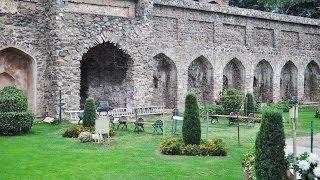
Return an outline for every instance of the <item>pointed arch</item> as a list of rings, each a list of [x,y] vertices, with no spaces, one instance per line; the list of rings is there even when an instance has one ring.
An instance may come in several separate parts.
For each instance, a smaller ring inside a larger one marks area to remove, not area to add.
[[[320,96],[319,92],[320,88],[320,69],[318,65],[315,61],[310,61],[312,62],[309,62],[305,70],[304,75],[304,93],[305,101],[310,102],[319,102],[320,100]]]
[[[36,86],[35,82],[36,76],[36,71],[34,59],[30,55],[23,51],[17,48],[13,47],[6,47],[0,51],[0,65],[1,69],[0,71],[1,75],[0,80],[0,87],[2,88],[8,85],[16,85],[16,87],[21,89],[25,91],[25,92],[28,97],[29,106],[35,113],[36,109],[35,104],[36,90]]]
[[[113,108],[124,108],[132,105],[134,87],[133,89],[133,75],[132,71],[133,62],[132,58],[115,44],[108,42],[104,42],[93,47],[88,50],[82,57],[80,69],[81,69],[81,82],[80,94],[81,100],[80,105],[82,108],[84,104],[87,97],[91,97],[97,100],[108,100],[110,104]]]
[[[298,70],[294,63],[292,61],[288,61],[283,67],[281,71],[280,82],[280,90],[281,98],[289,98],[292,96],[297,96],[298,92],[297,84],[298,78]]]
[[[201,56],[192,61],[188,68],[188,91],[193,91],[198,94],[199,101],[201,104],[212,103],[213,101],[214,94],[213,79],[213,67],[211,63],[203,56]]]
[[[268,102],[272,102],[273,98],[273,73],[274,75],[273,69],[269,62],[263,59],[257,65],[254,72],[254,79],[253,86],[254,97],[259,99],[260,101],[264,103]]]
[[[155,104],[164,105],[167,109],[172,109],[177,107],[177,69],[175,64],[171,58],[162,53],[159,54],[153,57],[155,65],[153,76],[154,94]],[[158,97],[160,96],[161,98]]]
[[[224,80],[223,85],[223,90],[225,90],[229,88],[233,88],[237,89],[242,92],[246,91],[245,90],[245,68],[241,62],[238,59],[234,58],[232,60],[228,62],[223,71]]]

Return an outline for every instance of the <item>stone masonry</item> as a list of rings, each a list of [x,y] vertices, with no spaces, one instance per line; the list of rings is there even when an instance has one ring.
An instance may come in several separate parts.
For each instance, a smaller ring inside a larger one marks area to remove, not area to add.
[[[90,96],[98,100],[109,100],[114,108],[145,106],[162,106],[183,109],[185,96],[189,89],[198,93],[201,103],[214,102],[224,88],[234,87],[244,92],[252,92],[264,102],[277,101],[286,96],[297,95],[302,102],[318,102],[320,98],[319,92],[320,72],[320,20],[289,16],[231,7],[226,6],[227,1],[223,0],[196,2],[192,0],[18,0],[0,0],[0,87],[10,84],[15,84],[27,92],[30,106],[39,116],[54,115],[60,88],[67,110],[77,110],[82,106],[85,99]]]

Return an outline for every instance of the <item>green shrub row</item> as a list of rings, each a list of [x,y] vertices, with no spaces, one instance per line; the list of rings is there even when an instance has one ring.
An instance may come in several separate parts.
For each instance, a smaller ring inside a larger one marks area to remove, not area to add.
[[[193,145],[189,144],[189,145],[184,144],[182,139],[168,138],[165,139],[160,142],[160,150],[162,154],[169,155],[177,155],[198,156],[226,156],[227,154],[226,146],[224,142],[220,139],[214,139],[208,142],[202,142],[202,143],[198,145],[194,144]]]
[[[3,88],[0,92],[0,112],[12,112],[27,111],[28,109],[28,101],[27,97],[23,91],[23,90],[18,89],[14,86],[10,86]]]
[[[33,113],[30,111],[25,111],[23,112],[6,112],[0,113],[0,134],[6,135],[10,135],[23,134],[28,132],[31,128],[33,123],[34,117]]]

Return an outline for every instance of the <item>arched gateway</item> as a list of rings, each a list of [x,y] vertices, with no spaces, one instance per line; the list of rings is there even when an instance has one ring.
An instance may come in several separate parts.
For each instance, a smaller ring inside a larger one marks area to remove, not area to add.
[[[108,100],[112,108],[124,108],[132,105],[133,97],[133,92],[134,90],[132,77],[133,75],[132,69],[133,63],[131,57],[122,50],[115,45],[109,42],[105,42],[94,47],[90,49],[87,53],[83,55],[81,62],[81,91],[80,89],[81,102],[80,103],[83,108],[86,98],[91,97],[97,100]]]

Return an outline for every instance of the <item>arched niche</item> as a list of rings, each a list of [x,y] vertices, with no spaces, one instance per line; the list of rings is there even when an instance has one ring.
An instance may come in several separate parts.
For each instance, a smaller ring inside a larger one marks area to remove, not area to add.
[[[0,50],[0,88],[10,85],[14,85],[18,88],[24,90],[24,91],[28,97],[28,103],[30,108],[34,111],[36,110],[35,103],[35,96],[36,91],[35,86],[35,77],[36,73],[35,64],[33,58],[29,55],[22,51],[13,47],[9,47],[4,49]]]
[[[82,109],[85,101],[88,97],[92,97],[97,101],[101,100],[105,100],[109,101],[111,107],[116,108],[122,108],[131,107],[133,103],[133,94],[134,90],[133,83],[133,61],[131,57],[116,45],[108,42],[105,42],[89,49],[86,54],[83,55],[81,62],[81,85],[80,94],[81,100],[80,104]]]
[[[235,58],[228,62],[223,71],[223,90],[227,90],[229,88],[233,88],[237,89],[242,92],[244,92],[245,88],[245,69],[243,65],[238,59]]]
[[[288,61],[284,66],[281,71],[280,84],[280,91],[281,97],[282,99],[289,98],[293,96],[297,96],[298,89],[297,88],[298,74],[298,70],[297,68],[292,61]]]
[[[213,66],[205,57],[201,56],[200,57],[196,59],[189,65],[188,70],[188,83],[187,90],[190,91],[194,91],[198,96],[200,104],[212,103],[213,101],[214,94],[213,79]]]
[[[166,108],[171,109],[176,108],[177,104],[177,69],[174,62],[167,56],[162,53],[155,56],[154,55],[155,70],[153,74],[154,97],[155,101],[154,102],[155,105],[164,105],[165,107]]]
[[[253,89],[254,94],[255,98],[259,99],[260,101],[264,103],[268,102],[272,102],[273,98],[273,71],[272,67],[269,62],[265,61],[267,60],[261,60],[257,65],[254,72]]]
[[[306,101],[309,102],[319,102],[320,98],[319,90],[320,90],[319,86],[320,84],[320,70],[318,65],[315,61],[311,61],[307,66],[305,70],[304,77],[304,96]]]

